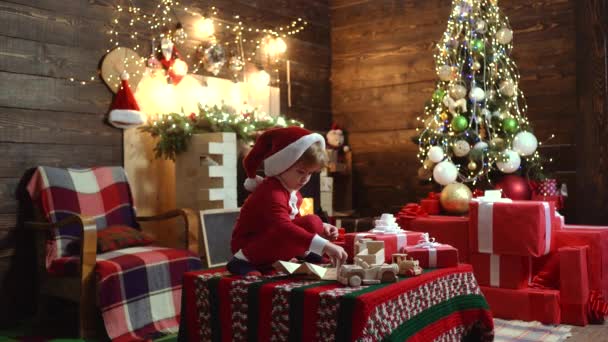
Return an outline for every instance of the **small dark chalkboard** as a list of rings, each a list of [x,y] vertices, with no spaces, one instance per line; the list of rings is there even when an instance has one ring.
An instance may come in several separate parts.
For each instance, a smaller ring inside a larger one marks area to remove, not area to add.
[[[200,215],[207,266],[210,267],[225,265],[232,256],[230,245],[232,234],[240,209],[217,209],[201,210]]]

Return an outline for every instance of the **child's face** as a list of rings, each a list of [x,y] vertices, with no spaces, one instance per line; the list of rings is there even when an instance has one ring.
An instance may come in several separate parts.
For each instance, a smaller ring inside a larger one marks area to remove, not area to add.
[[[305,166],[302,162],[298,162],[288,169],[281,174],[279,176],[282,181],[287,188],[292,191],[301,189],[305,185],[308,183],[312,174],[320,171],[321,167],[319,166]]]

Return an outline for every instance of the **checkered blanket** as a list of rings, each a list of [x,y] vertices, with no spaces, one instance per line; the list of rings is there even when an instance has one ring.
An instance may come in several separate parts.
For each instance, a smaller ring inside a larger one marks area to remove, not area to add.
[[[559,342],[564,341],[571,336],[570,332],[571,328],[567,326],[558,326],[544,325],[539,322],[527,322],[515,320],[509,320],[495,319],[495,342],[518,342],[530,342],[534,341],[553,342]]]
[[[146,340],[177,331],[181,308],[182,276],[185,272],[201,268],[200,259],[188,251],[161,247],[147,246],[126,248],[97,255],[96,271],[98,300],[108,335],[115,341],[131,341]],[[76,213],[95,218],[97,231],[113,225],[125,225],[137,228],[132,198],[125,172],[121,167],[103,167],[88,169],[63,169],[48,167],[39,167],[28,184],[28,190],[32,199],[38,204],[46,218],[51,222],[56,222]],[[51,275],[78,275],[80,256],[70,254],[69,244],[81,240],[80,227],[74,225],[56,230],[47,247],[47,267]]]
[[[259,277],[236,277],[214,270],[191,272],[184,276],[184,305],[179,337],[180,341],[403,341],[453,341],[475,332],[478,341],[492,340],[492,316],[476,282],[469,265],[462,265],[458,267],[432,271],[413,278],[401,278],[399,282],[352,288],[329,281],[310,281],[282,275]]]

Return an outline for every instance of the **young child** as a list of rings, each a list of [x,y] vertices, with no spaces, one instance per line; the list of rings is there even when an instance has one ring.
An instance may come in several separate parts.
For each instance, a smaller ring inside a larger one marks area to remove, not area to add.
[[[322,222],[317,215],[300,216],[299,210],[302,200],[299,190],[309,181],[312,173],[320,171],[327,161],[324,138],[320,135],[299,127],[288,127],[269,130],[261,135],[243,162],[248,178],[245,182],[245,188],[252,192],[243,205],[232,236],[231,248],[234,255],[226,267],[231,273],[239,275],[260,275],[259,270],[267,268],[278,260],[288,261],[295,257],[305,256],[305,260],[310,261],[320,260],[322,255],[326,255],[336,264],[346,262],[347,255],[343,248],[328,241],[337,239],[338,231],[336,227]],[[263,163],[267,178],[256,176],[256,170]]]

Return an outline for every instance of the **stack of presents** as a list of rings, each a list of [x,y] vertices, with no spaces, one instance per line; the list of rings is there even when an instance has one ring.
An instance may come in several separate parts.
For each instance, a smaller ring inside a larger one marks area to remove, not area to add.
[[[570,324],[583,326],[589,323],[601,323],[608,312],[603,298],[608,298],[608,227],[565,225],[563,217],[555,210],[556,201],[517,201],[501,198],[499,194],[489,192],[472,200],[467,216],[452,216],[440,215],[439,199],[435,196],[422,200],[420,204],[407,204],[395,217],[385,214],[375,222],[371,231],[343,234],[343,244],[349,255],[353,254],[358,240],[365,239],[384,241],[385,262],[390,264],[393,254],[404,253],[418,261],[422,268],[452,267],[460,262],[473,265],[475,275],[495,317],[499,318],[541,322],[547,324]]]

